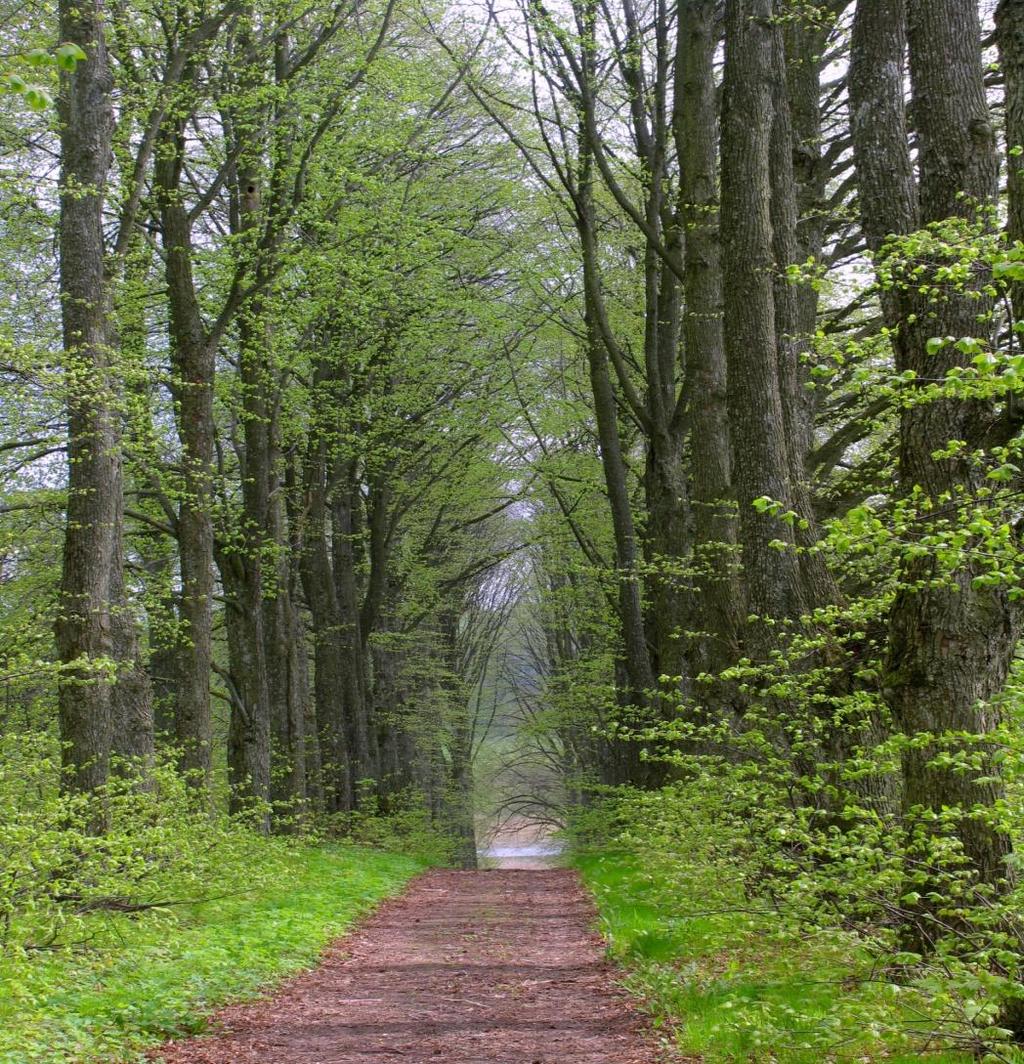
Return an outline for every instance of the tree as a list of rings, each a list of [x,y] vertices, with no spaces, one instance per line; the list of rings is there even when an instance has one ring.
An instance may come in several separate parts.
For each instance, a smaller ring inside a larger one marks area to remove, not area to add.
[[[851,71],[851,105],[864,230],[884,270],[888,254],[906,255],[894,237],[908,237],[923,225],[935,232],[956,218],[966,225],[988,226],[988,209],[995,200],[998,166],[984,83],[977,11],[963,4],[897,4],[870,2],[857,5]],[[884,689],[898,727],[909,737],[989,733],[998,718],[991,702],[1003,687],[1019,634],[1019,610],[1004,587],[984,587],[976,559],[968,551],[951,572],[943,569],[935,555],[908,551],[891,614]],[[985,447],[1012,428],[994,402],[951,395],[915,401],[911,393],[900,405],[899,487],[919,515],[949,505],[956,507],[984,492],[986,469],[965,457],[943,456],[951,441],[962,441],[967,453]],[[894,340],[896,368],[918,391],[969,363],[964,340],[992,341],[991,303],[971,290],[941,290],[921,281],[936,267],[925,266],[911,282],[898,265],[883,297],[883,311]],[[955,809],[953,828],[981,882],[1005,880],[1010,840],[975,811],[996,801],[1002,789],[994,770],[982,783],[969,774],[935,764],[935,746],[913,744],[903,758],[903,807],[912,831],[929,832],[930,814]],[[919,142],[916,183],[909,154],[901,72],[905,38],[909,49],[914,121]]]
[[[120,590],[122,503],[120,461],[120,436],[114,391],[103,219],[108,173],[111,161],[112,89],[100,3],[59,5],[61,37],[86,56],[62,72],[59,104],[61,152],[60,281],[68,412],[68,497],[60,612],[55,630],[63,672],[60,688],[60,716],[68,785],[77,790],[94,791],[107,781],[113,728],[109,664],[113,659],[114,594]]]

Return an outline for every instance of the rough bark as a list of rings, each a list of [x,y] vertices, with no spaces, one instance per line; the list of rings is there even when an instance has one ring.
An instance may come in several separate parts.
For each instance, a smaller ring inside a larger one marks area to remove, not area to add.
[[[801,519],[793,535],[799,547],[812,548],[819,538],[817,520],[812,503],[808,467],[814,441],[814,409],[805,386],[809,378],[808,359],[817,322],[817,299],[812,285],[792,282],[786,274],[790,266],[802,267],[813,248],[802,246],[801,236],[808,237],[806,226],[801,228],[800,203],[802,185],[795,166],[798,145],[791,115],[792,86],[784,36],[780,28],[772,34],[774,62],[773,91],[773,118],[771,140],[771,216],[774,265],[775,327],[778,350],[779,383],[785,426],[785,441],[789,467],[790,493],[788,502]],[[804,548],[799,554],[798,566],[801,580],[800,598],[805,611],[823,607],[838,600],[838,592],[822,553]],[[813,85],[800,87],[810,96],[816,96],[815,58],[792,25],[791,36],[804,45],[804,53],[797,60]],[[804,136],[813,135],[813,129],[803,129]],[[812,120],[804,113],[802,120],[810,125]],[[807,153],[810,146],[804,143],[799,146]],[[804,188],[803,199],[811,193]]]
[[[902,7],[893,0],[862,0],[857,7],[851,76],[854,141],[865,233],[873,247],[884,250],[885,237],[954,216],[976,219],[976,206],[994,201],[998,162],[984,87],[979,27],[976,6],[951,0],[910,0],[906,22],[919,164],[918,210],[906,137],[902,76]],[[974,588],[975,565],[968,557],[953,573],[940,574],[935,558],[907,560],[891,614],[884,692],[899,728],[908,735],[960,732],[985,735],[998,718],[989,701],[1002,689],[1020,630],[1019,610],[1009,602],[1005,589]],[[965,460],[932,457],[952,440],[965,440],[968,453],[983,445],[995,412],[986,402],[942,399],[901,408],[898,481],[904,494],[918,487],[926,500],[971,495],[983,486],[984,472]],[[921,811],[962,810],[954,828],[978,878],[991,883],[1006,878],[1010,839],[969,811],[993,805],[1002,790],[994,767],[979,784],[972,775],[934,764],[934,747],[910,748],[903,757],[904,813],[912,830],[921,820]],[[966,359],[952,344],[932,353],[926,347],[929,336],[987,336],[984,301],[953,293],[942,302],[928,302],[914,281],[888,294],[883,305],[890,328],[898,330],[894,344],[897,372],[912,372],[918,379],[942,377]]]
[[[120,566],[119,550],[122,515],[119,424],[113,401],[107,283],[104,270],[103,206],[111,157],[112,85],[104,37],[102,3],[63,0],[58,6],[61,39],[82,49],[86,56],[72,72],[62,72],[60,99],[60,282],[65,374],[68,408],[68,499],[59,608],[55,634],[62,670],[59,688],[59,712],[66,786],[75,791],[91,791],[105,784],[108,775],[112,725],[110,684],[89,667],[112,654],[111,576]]]
[[[786,423],[779,378],[774,284],[775,258],[771,217],[771,145],[775,106],[776,72],[774,6],[770,0],[729,0],[726,6],[726,49],[721,154],[723,280],[725,303],[730,309],[724,324],[734,484],[738,506],[744,580],[748,589],[748,611],[761,617],[782,618],[800,615],[799,568],[793,551],[773,548],[772,541],[794,542],[790,526],[753,505],[762,496],[787,504],[791,497],[789,453],[786,444]],[[746,629],[751,648],[756,654],[766,650],[767,633],[756,623]]]
[[[357,786],[361,781],[365,787],[378,778],[377,739],[370,716],[371,710],[363,635],[361,631],[361,600],[356,574],[356,540],[360,537],[357,525],[360,505],[356,475],[355,462],[346,462],[337,477],[332,477],[334,484],[331,501],[332,552],[331,558],[338,614],[338,638],[343,649],[345,682],[343,692],[351,769]]]
[[[471,701],[462,676],[463,651],[460,646],[459,616],[447,610],[440,618],[442,679],[441,692],[442,711],[445,722],[447,753],[443,807],[446,826],[454,845],[454,860],[460,868],[472,870],[478,867],[474,820],[474,783],[472,767],[472,745],[473,727]]]
[[[117,673],[111,689],[111,753],[131,764],[130,770],[144,778],[152,767],[155,751],[155,734],[153,692],[149,675],[141,657],[137,623],[124,585],[123,546],[120,535],[114,547],[110,578],[112,655],[117,664]]]
[[[286,552],[278,562],[273,594],[264,598],[264,637],[268,676],[272,746],[271,753],[271,796],[283,826],[287,829],[297,826],[307,802],[306,705],[308,701],[308,676],[304,624],[296,607],[297,575]],[[278,487],[271,509],[271,521],[268,531],[275,542],[288,544]]]
[[[583,253],[587,330],[586,349],[599,441],[602,467],[615,537],[619,611],[623,637],[624,660],[628,681],[627,701],[636,706],[646,705],[656,684],[647,644],[638,571],[638,545],[626,478],[626,470],[618,424],[616,401],[609,370],[608,357],[598,324],[599,277],[593,199],[593,164],[589,150],[584,147],[582,153],[577,225]]]
[[[210,693],[212,658],[212,616],[214,545],[211,511],[215,429],[213,417],[215,350],[208,337],[197,298],[193,275],[191,222],[183,199],[182,174],[186,150],[181,119],[163,131],[154,169],[154,179],[164,253],[175,406],[180,441],[183,489],[178,512],[178,538],[181,580],[180,618],[189,649],[188,667],[180,677],[175,738],[181,749],[181,767],[194,787],[209,789],[212,770],[212,721]]]
[[[955,575],[953,585],[928,586],[932,561],[910,564],[891,614],[887,696],[902,729],[909,734],[963,729],[976,735],[989,732],[999,714],[986,704],[1002,689],[1020,632],[1020,609],[1008,601],[1007,589],[975,590],[975,565],[968,561]],[[915,121],[919,139],[920,209],[923,224],[953,216],[975,217],[973,205],[993,203],[997,193],[998,162],[984,85],[980,27],[976,7],[951,0],[912,0],[908,5],[908,38]],[[908,407],[901,416],[899,474],[904,491],[919,485],[931,500],[983,487],[984,475],[965,461],[942,461],[931,457],[951,440],[966,440],[969,450],[982,445],[993,411],[973,402],[946,400]],[[905,807],[935,809],[953,806],[965,810],[957,832],[981,880],[992,882],[1006,876],[1010,840],[970,813],[975,806],[990,807],[1003,792],[995,771],[986,783],[976,784],[971,775],[932,766],[928,749],[909,750],[904,759]],[[920,318],[934,335],[987,336],[986,326],[977,320],[985,302],[954,295],[940,307],[922,308]],[[919,335],[898,354],[897,371],[911,369],[920,376],[942,376],[965,359],[949,344],[936,360],[921,344]]]
[[[862,0],[857,6],[851,42],[850,93],[851,126],[857,171],[860,213],[863,228],[870,247],[877,253],[888,236],[905,234],[915,230],[918,220],[917,191],[909,149],[909,131],[904,90],[906,37],[906,0]]]
[[[183,648],[177,640],[178,606],[177,597],[172,586],[172,572],[176,546],[167,539],[163,533],[152,531],[138,538],[139,548],[149,592],[156,604],[150,608],[148,619],[148,653],[147,670],[152,694],[154,729],[158,741],[172,743],[174,738],[177,709],[178,677],[183,666]]]
[[[1007,171],[1008,210],[1006,233],[1010,240],[1024,242],[1024,154],[1019,154],[1019,149],[1024,149],[1024,6],[1013,0],[1002,0],[996,12],[996,21],[1000,61],[1004,82],[1006,144],[1009,152]],[[1016,283],[1011,291],[1014,316],[1017,321],[1024,320],[1024,283]]]
[[[242,506],[236,527],[230,530],[231,541],[217,550],[217,560],[227,598],[226,621],[232,694],[227,753],[232,811],[258,807],[260,829],[269,830],[268,806],[271,784],[271,706],[265,630],[264,551],[270,518],[271,447],[269,337],[262,302],[253,299],[239,319],[239,373],[242,395],[243,449],[240,460]],[[259,119],[240,108],[230,119],[229,126],[242,141],[237,145],[242,157],[231,198],[231,227],[238,237],[252,236],[259,228],[261,206],[259,163],[243,148],[254,132],[249,127]],[[257,81],[242,88],[258,89],[258,67],[246,34],[242,32],[240,52],[248,57],[248,77]]]
[[[270,729],[268,683],[264,653],[263,604],[260,584],[252,579],[244,560],[218,549],[217,555],[226,599],[225,614],[229,663],[228,676],[230,707],[227,754],[228,778],[230,787],[229,808],[232,813],[242,813],[257,809],[255,821],[262,831],[269,829],[269,819],[265,804],[270,798]]]
[[[311,613],[314,644],[314,693],[324,807],[331,813],[354,808],[354,782],[351,770],[344,696],[346,655],[342,624],[327,539],[326,468],[326,446],[322,440],[313,440],[304,472],[302,518],[298,531],[298,554],[304,597]]]
[[[702,636],[698,637],[694,671],[716,674],[736,660],[743,610],[741,587],[736,577],[736,524],[732,498],[726,364],[722,320],[722,288],[717,169],[718,151],[718,121],[714,61],[719,36],[716,26],[719,0],[687,0],[679,10],[675,127],[680,168],[680,216],[685,232],[683,341],[685,350],[694,538],[693,551],[698,599],[695,613]]]

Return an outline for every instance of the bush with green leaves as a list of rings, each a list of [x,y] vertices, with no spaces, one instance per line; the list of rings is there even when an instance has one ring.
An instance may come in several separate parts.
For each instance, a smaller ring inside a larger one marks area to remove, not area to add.
[[[453,861],[453,839],[431,815],[423,796],[412,789],[387,796],[387,809],[378,796],[368,791],[357,810],[326,816],[322,820],[321,829],[327,837],[340,837],[355,843],[394,853],[402,853],[430,865],[444,865]]]
[[[324,945],[384,896],[395,892],[426,863],[420,855],[430,849],[417,828],[391,835],[378,828],[374,841],[403,842],[400,855],[315,835],[267,837],[222,814],[214,815],[167,761],[154,767],[145,786],[124,765],[102,792],[88,799],[59,792],[59,745],[48,734],[5,734],[0,744],[0,1064],[134,1060],[140,1047],[202,1028],[213,1006],[258,992],[288,972],[313,963]],[[107,831],[95,833],[97,802],[103,807]]]
[[[589,812],[584,832],[591,845],[576,851],[576,860],[596,900],[611,955],[627,968],[627,986],[637,995],[668,1043],[710,1062],[784,1060],[791,1064],[872,1060],[967,1062],[979,1054],[992,1061],[1019,1061],[992,1022],[1000,988],[991,985],[987,966],[954,954],[911,959],[900,953],[893,927],[866,903],[892,873],[891,893],[900,877],[895,853],[869,876],[869,845],[858,853],[848,844],[847,867],[827,871],[804,856],[810,832],[772,786],[752,787],[753,769],[722,766],[656,792],[625,791]]]
[[[978,305],[979,336],[934,336],[926,349],[945,369],[928,378],[894,371],[888,336],[866,329],[841,348],[831,338],[819,337],[810,385],[856,396],[876,413],[862,452],[880,455],[883,477],[858,485],[859,500],[837,507],[815,543],[775,542],[776,550],[821,554],[839,592],[830,604],[798,617],[747,617],[750,650],[717,675],[696,675],[675,713],[645,728],[619,726],[677,782],[650,795],[631,793],[613,803],[610,839],[642,868],[656,905],[686,921],[688,911],[728,914],[731,928],[752,916],[760,934],[836,946],[828,978],[895,989],[861,998],[845,1018],[809,1020],[802,1052],[822,1052],[877,1004],[883,1029],[995,1060],[1018,1060],[1024,1028],[1024,892],[1019,883],[1024,805],[1024,668],[1018,656],[999,692],[970,710],[976,726],[920,726],[894,717],[892,688],[904,682],[927,689],[931,676],[894,676],[891,618],[899,596],[991,595],[991,610],[1021,599],[1021,399],[1024,386],[1023,323],[1015,320],[1011,287],[1024,280],[1024,245],[1007,243],[986,215],[975,220],[951,219],[888,242],[875,260],[879,289],[919,291],[935,304],[964,297]],[[931,405],[937,417],[963,403],[993,422],[983,447],[950,438],[929,460],[962,470],[957,487],[933,496],[918,485],[892,483],[894,435],[903,410]],[[788,1036],[761,1005],[747,1015],[764,1047],[786,1044]],[[764,496],[754,508],[806,533],[809,522],[779,501]],[[979,834],[996,841],[1003,859],[994,870],[980,868],[968,841]],[[932,801],[908,801],[910,770],[933,778]],[[676,977],[660,971],[662,989]],[[946,652],[958,653],[955,634]]]

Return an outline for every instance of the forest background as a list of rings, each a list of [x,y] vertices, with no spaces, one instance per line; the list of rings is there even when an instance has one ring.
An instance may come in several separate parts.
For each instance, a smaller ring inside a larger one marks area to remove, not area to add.
[[[790,1039],[807,1058],[923,1046],[1011,1060],[1024,1033],[1019,867],[1021,808],[1021,481],[1024,296],[1024,4],[955,0],[575,0],[447,7],[406,0],[158,0],[138,5],[62,0],[0,6],[4,60],[0,117],[0,934],[13,1037],[71,1054],[97,1051],[90,1019],[55,1034],[53,985],[112,956],[125,919],[159,928],[180,902],[269,889],[284,870],[353,859],[322,840],[354,839],[473,867],[484,806],[568,825],[613,929],[633,891],[674,925],[619,927],[649,1006],[682,1037],[694,985],[717,997],[707,1053],[730,1038],[753,1054]],[[736,993],[715,963],[767,971],[790,965],[799,942],[806,981],[840,987],[827,997]],[[182,1002],[128,1024],[135,1039],[181,1022]],[[382,857],[375,897],[415,870]]]

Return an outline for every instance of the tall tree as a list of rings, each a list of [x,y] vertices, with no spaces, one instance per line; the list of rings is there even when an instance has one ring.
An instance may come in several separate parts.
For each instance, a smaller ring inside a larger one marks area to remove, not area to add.
[[[677,40],[674,124],[680,175],[681,220],[683,225],[685,302],[682,331],[686,362],[685,392],[690,428],[694,555],[698,588],[699,650],[694,671],[715,674],[736,660],[744,607],[735,558],[736,525],[732,504],[732,462],[728,412],[727,374],[723,332],[721,253],[719,242],[718,97],[715,79],[715,55],[719,41],[718,18],[721,6],[718,0],[692,0],[680,6]]]
[[[1001,0],[996,12],[996,21],[1000,60],[1005,89],[1006,141],[1008,151],[1007,184],[1008,207],[1007,234],[1011,240],[1024,242],[1024,9],[1010,0]],[[1017,282],[1012,289],[1014,317],[1018,322],[1024,320],[1024,283]]]
[[[113,119],[112,84],[104,32],[103,4],[68,0],[59,4],[60,37],[85,57],[62,73],[59,105],[61,164],[60,187],[60,280],[66,386],[68,395],[68,499],[59,613],[55,634],[63,668],[60,686],[60,718],[68,785],[77,790],[94,790],[107,780],[111,743],[111,678],[106,672],[113,653],[112,591],[120,591],[122,505],[120,435],[114,392],[103,217],[111,153]]]
[[[793,550],[777,550],[773,543],[793,544],[793,531],[768,508],[754,505],[764,499],[790,503],[792,475],[779,365],[779,340],[774,279],[777,267],[772,210],[772,139],[780,105],[777,22],[773,0],[729,0],[726,6],[726,36],[721,153],[722,201],[723,290],[726,302],[725,335],[734,484],[738,506],[744,576],[749,611],[761,619],[798,617],[803,606],[798,562]],[[749,629],[754,652],[762,653],[768,644],[763,626],[756,624]]]
[[[880,262],[902,253],[898,237],[956,218],[971,226],[985,226],[997,191],[998,167],[993,129],[985,88],[977,5],[947,0],[899,2],[895,0],[861,0],[856,10],[851,68],[851,111],[864,231]],[[1020,630],[1020,610],[1003,587],[981,586],[976,558],[968,551],[952,572],[941,571],[938,555],[909,552],[890,616],[885,692],[898,727],[908,736],[986,735],[998,722],[992,699],[1003,687]],[[969,500],[985,488],[985,467],[966,456],[998,437],[1000,412],[991,400],[947,396],[914,401],[912,394],[900,407],[899,487],[920,514],[951,501]],[[991,303],[974,291],[954,291],[936,295],[918,274],[903,277],[897,268],[897,279],[883,294],[883,307],[893,338],[897,373],[908,374],[915,391],[966,366],[965,344],[931,340],[941,338],[992,340]],[[915,742],[903,753],[904,811],[912,830],[928,834],[936,813],[953,809],[955,832],[978,879],[992,883],[1006,880],[1010,839],[979,812],[999,798],[1003,788],[994,769],[979,778],[943,764],[934,745]],[[917,181],[909,152],[903,78],[905,40],[909,56],[913,120],[918,140]],[[964,441],[962,456],[943,457],[951,441]]]

